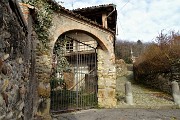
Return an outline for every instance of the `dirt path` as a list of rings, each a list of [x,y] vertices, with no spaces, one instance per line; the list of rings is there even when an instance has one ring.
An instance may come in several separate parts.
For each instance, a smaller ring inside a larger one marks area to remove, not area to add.
[[[124,108],[128,107],[133,108],[133,107],[138,108],[164,108],[168,107],[172,108],[176,107],[173,101],[173,98],[169,95],[165,93],[161,92],[157,90],[149,89],[148,88],[141,85],[137,84],[133,81],[133,73],[132,71],[128,71],[128,74],[126,76],[120,77],[117,80],[116,87],[118,103],[117,108]],[[124,84],[128,81],[130,81],[132,85],[132,89],[133,95],[134,105],[130,106],[125,103],[125,89]]]

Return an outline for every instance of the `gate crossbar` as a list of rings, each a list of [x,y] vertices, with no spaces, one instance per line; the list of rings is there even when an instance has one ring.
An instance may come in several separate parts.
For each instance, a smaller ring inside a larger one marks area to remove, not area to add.
[[[74,85],[69,89],[67,90],[71,90],[75,87],[85,79],[85,77],[83,77],[79,82]],[[89,74],[95,70],[95,68],[94,68],[87,74]]]
[[[65,39],[67,37],[68,38],[75,41],[84,45],[92,48],[96,50],[96,48],[84,43],[73,38],[68,36],[65,36]]]

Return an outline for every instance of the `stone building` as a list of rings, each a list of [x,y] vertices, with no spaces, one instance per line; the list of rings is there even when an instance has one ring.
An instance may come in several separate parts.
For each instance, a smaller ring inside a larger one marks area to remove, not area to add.
[[[100,107],[104,107],[108,108],[116,106],[115,91],[116,72],[115,63],[114,46],[116,30],[116,19],[117,15],[116,6],[113,4],[104,5],[89,7],[88,8],[76,9],[71,11],[66,9],[54,2],[49,3],[56,7],[60,10],[58,11],[53,11],[53,25],[50,30],[51,37],[50,45],[51,51],[53,50],[55,45],[59,38],[62,38],[63,36],[67,36],[76,40],[83,43],[83,45],[79,46],[79,49],[77,43],[72,41],[72,42],[67,44],[70,45],[71,43],[71,47],[67,48],[66,46],[66,50],[71,48],[72,52],[71,53],[76,53],[72,51],[82,51],[81,53],[84,54],[89,54],[91,53],[86,53],[87,49],[83,52],[83,50],[84,46],[89,45],[91,46],[89,50],[88,51],[90,52],[91,47],[95,48],[96,56],[97,54],[95,62],[97,62],[97,73],[98,91],[97,89],[98,104]],[[85,66],[80,66],[84,68],[84,72],[87,71],[86,74],[87,73],[92,70],[87,66],[85,69]],[[69,54],[70,56],[70,51],[69,50]],[[84,60],[80,58],[82,61]]]
[[[71,109],[70,104],[76,104],[76,108],[81,109],[98,106],[101,107],[110,108],[115,107],[117,101],[115,97],[116,73],[114,47],[116,31],[116,19],[117,15],[116,6],[112,4],[96,6],[80,9],[72,10],[68,10],[52,0],[47,0],[46,3],[51,6],[51,25],[47,31],[48,35],[48,40],[42,42],[38,36],[38,32],[35,33],[36,29],[37,15],[39,11],[37,6],[33,6],[25,4],[21,4],[23,13],[26,14],[20,24],[26,24],[21,28],[24,28],[25,35],[28,42],[32,42],[26,45],[25,47],[30,49],[31,54],[22,53],[27,57],[21,58],[21,54],[17,54],[19,58],[15,61],[19,61],[18,65],[27,69],[22,69],[23,71],[27,71],[28,75],[22,78],[29,81],[20,82],[15,86],[22,86],[18,89],[27,88],[25,101],[19,104],[21,110],[18,115],[27,119],[33,118],[34,116],[41,117],[44,119],[50,119],[50,109],[52,110],[52,106],[59,106],[59,103],[55,103],[58,99],[53,98],[53,94],[60,97],[60,99],[64,101],[60,104],[60,107],[53,110],[58,111],[64,109]],[[6,79],[3,84],[10,83]],[[76,99],[74,103],[70,103],[74,98]],[[3,54],[4,58],[2,59],[7,59],[5,54]],[[23,113],[22,111],[25,104],[25,110]],[[19,76],[25,75],[20,72]],[[21,11],[19,8],[14,11]],[[53,81],[54,79],[58,79],[58,81]],[[95,102],[90,105],[91,101]],[[27,65],[24,63],[32,63]],[[61,91],[61,93],[57,92],[55,91]],[[26,67],[30,65],[30,68]],[[58,82],[56,84],[52,82]],[[47,47],[42,47],[44,45]],[[11,112],[6,114],[11,114]],[[20,99],[24,99],[24,97]]]

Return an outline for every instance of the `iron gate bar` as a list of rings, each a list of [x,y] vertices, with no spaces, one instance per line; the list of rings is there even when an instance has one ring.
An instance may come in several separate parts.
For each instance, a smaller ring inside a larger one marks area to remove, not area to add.
[[[97,104],[97,66],[96,68],[97,57],[96,48],[91,46],[92,45],[87,44],[75,39],[65,35],[64,40],[67,40],[68,46],[62,46],[61,42],[63,42],[63,40],[57,41],[57,44],[54,53],[65,59],[68,63],[70,68],[70,72],[72,72],[73,78],[73,82],[71,79],[71,84],[66,81],[65,82],[65,72],[61,72],[61,77],[65,83],[65,87],[68,87],[64,89],[63,89],[62,85],[64,84],[60,83],[59,84],[60,89],[55,90],[56,88],[51,90],[51,112],[60,112],[76,110],[85,109],[91,108],[96,106]],[[59,47],[64,48],[68,51],[61,51],[58,54],[58,49],[60,50]],[[66,76],[66,77],[70,74],[69,72]],[[75,44],[77,46],[74,46],[74,42]],[[58,55],[61,53],[62,53],[62,55]],[[87,52],[90,51],[92,52]],[[63,71],[65,70],[60,70]]]

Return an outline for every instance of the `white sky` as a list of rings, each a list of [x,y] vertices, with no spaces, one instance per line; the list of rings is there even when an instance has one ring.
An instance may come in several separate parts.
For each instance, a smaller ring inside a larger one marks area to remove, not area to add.
[[[175,30],[176,32],[180,30],[180,0],[55,0],[57,1],[61,1],[64,3],[58,3],[60,4],[66,8],[71,10],[72,9],[88,7],[92,6],[96,6],[106,4],[110,4],[112,3],[116,5],[116,8],[118,12],[117,27],[118,25],[118,33],[117,38],[119,39],[133,41],[141,40],[143,42],[149,42],[154,41],[154,37],[155,39],[162,30],[168,32],[172,30]]]

